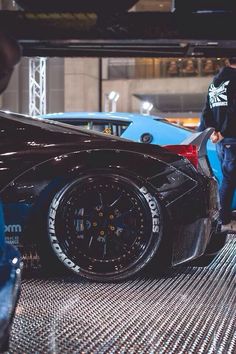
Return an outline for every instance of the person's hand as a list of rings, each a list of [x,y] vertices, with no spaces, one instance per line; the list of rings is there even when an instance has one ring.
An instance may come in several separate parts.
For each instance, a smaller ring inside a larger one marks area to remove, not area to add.
[[[220,132],[218,132],[214,131],[210,137],[210,139],[214,144],[219,142],[220,141],[224,138]]]
[[[224,139],[224,138],[220,132],[218,132],[218,136],[219,138],[218,142]]]
[[[219,139],[218,134],[215,130],[211,135],[210,138],[211,142],[213,143],[217,143]]]

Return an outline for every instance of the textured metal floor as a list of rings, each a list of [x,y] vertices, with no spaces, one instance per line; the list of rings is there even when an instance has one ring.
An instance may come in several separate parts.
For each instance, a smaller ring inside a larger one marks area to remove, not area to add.
[[[125,282],[108,284],[80,282],[73,277],[62,279],[47,279],[43,278],[25,279],[22,285],[22,292],[13,326],[10,347],[10,353],[110,353],[118,354],[125,353],[181,353],[185,354],[196,353],[224,353],[231,354],[236,353],[236,304],[235,300],[236,248],[236,237],[231,236],[221,253],[210,267],[202,268],[192,268],[176,271],[164,278],[153,278],[143,275],[138,278]]]

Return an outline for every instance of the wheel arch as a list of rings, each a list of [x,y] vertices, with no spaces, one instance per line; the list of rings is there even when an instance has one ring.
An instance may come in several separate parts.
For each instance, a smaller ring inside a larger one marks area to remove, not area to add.
[[[153,196],[158,197],[155,189],[148,180],[151,175],[155,174],[158,170],[158,166],[162,166],[162,162],[149,156],[138,153],[116,150],[92,150],[58,156],[43,163],[27,171],[11,183],[3,192],[3,202],[19,204],[27,203],[32,205],[27,218],[22,221],[22,225],[23,234],[22,243],[23,247],[32,239],[32,235],[35,235],[35,225],[38,225],[38,213],[44,213],[44,207],[50,199],[66,185],[71,183],[85,174],[90,171],[99,173],[102,171],[109,171],[118,175],[120,174],[127,178],[134,179],[141,181],[140,188],[148,185],[153,192]],[[37,244],[36,236],[34,240]]]
[[[92,169],[107,169],[111,171],[115,171],[119,174],[121,172],[128,177],[133,177],[141,179],[154,190],[155,196],[159,199],[167,218],[171,218],[175,214],[171,208],[166,208],[173,198],[177,198],[176,191],[172,198],[171,190],[168,185],[169,192],[166,193],[165,181],[165,176],[171,176],[174,174],[181,174],[181,172],[167,163],[161,161],[155,157],[137,152],[117,149],[92,149],[74,152],[56,156],[26,171],[10,183],[1,193],[3,203],[23,204],[30,205],[29,213],[31,218],[32,213],[36,212],[50,195],[58,190],[64,185],[77,178],[83,173]],[[195,181],[183,174],[183,183],[179,178],[180,183],[186,184],[186,179],[189,179],[190,187]],[[22,223],[26,222],[23,219]]]
[[[151,178],[162,170],[166,169],[167,165],[161,161],[153,157],[136,152],[131,151],[108,149],[92,149],[65,154],[56,156],[29,169],[9,183],[1,192],[2,200],[6,202],[16,202],[24,199],[25,202],[33,203],[45,193],[47,193],[51,188],[53,189],[80,176],[84,171],[92,169],[105,169],[121,171],[129,176],[133,176],[138,177],[148,183]]]

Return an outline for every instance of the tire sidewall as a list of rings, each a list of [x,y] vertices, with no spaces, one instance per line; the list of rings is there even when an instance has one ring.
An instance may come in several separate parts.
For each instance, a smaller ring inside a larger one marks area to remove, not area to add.
[[[57,259],[64,267],[77,274],[88,279],[99,281],[120,280],[132,276],[144,267],[152,259],[156,252],[162,239],[163,227],[162,213],[159,201],[157,199],[152,187],[141,179],[133,176],[127,176],[127,173],[117,173],[117,171],[107,171],[102,170],[98,171],[92,171],[84,173],[83,175],[66,184],[63,188],[54,195],[49,206],[47,222],[47,235],[51,250]],[[106,274],[90,272],[82,268],[71,259],[63,251],[61,247],[57,231],[55,226],[58,215],[60,215],[61,201],[70,190],[78,184],[94,176],[99,176],[99,178],[108,177],[114,177],[133,187],[142,197],[146,204],[152,224],[151,229],[152,230],[147,244],[145,250],[139,258],[129,266],[121,271]]]

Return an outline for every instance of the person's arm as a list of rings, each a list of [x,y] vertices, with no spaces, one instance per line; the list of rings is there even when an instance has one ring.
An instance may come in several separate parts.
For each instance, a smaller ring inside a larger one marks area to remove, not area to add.
[[[221,132],[222,136],[231,136],[231,134],[235,135],[236,127],[236,119],[235,121],[236,113],[236,81],[233,76],[232,79],[229,84],[227,89],[227,93],[228,103],[226,111],[224,115],[224,119],[221,126]],[[235,73],[236,73],[236,69],[233,69]]]
[[[201,132],[205,130],[206,129],[205,122],[203,118],[203,117],[202,113],[200,119],[200,124],[198,126],[196,130],[199,132]]]
[[[202,128],[203,129],[198,131],[201,131],[209,127],[211,127],[215,128],[215,124],[212,110],[211,110],[209,102],[209,96],[207,96],[207,98],[204,109],[203,109],[201,117],[200,126],[198,126]]]
[[[204,109],[203,109],[201,117],[200,124],[198,128],[198,131],[202,131],[209,127],[211,127],[216,128],[213,115],[213,112],[210,107],[209,100],[209,96],[208,94],[207,98]],[[210,138],[210,139],[212,142],[213,143],[218,143],[221,139],[222,141],[223,137],[219,131],[215,130],[212,134]]]

